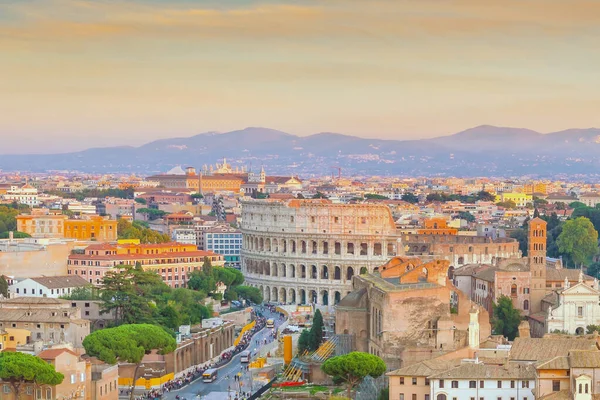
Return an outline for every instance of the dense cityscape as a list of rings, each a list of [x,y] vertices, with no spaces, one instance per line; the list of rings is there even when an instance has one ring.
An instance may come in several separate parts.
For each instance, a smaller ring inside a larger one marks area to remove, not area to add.
[[[600,0],[5,0],[0,0],[0,400],[600,400],[600,82],[599,76]]]
[[[125,398],[206,399],[303,398],[412,399],[488,398],[557,399],[590,391],[600,351],[597,336],[600,329],[598,234],[600,227],[600,184],[551,180],[476,178],[441,178],[345,177],[341,169],[318,178],[267,174],[268,165],[257,171],[248,166],[234,167],[225,159],[215,165],[179,166],[151,176],[2,172],[0,176],[0,377],[3,381],[3,398],[110,399]]]

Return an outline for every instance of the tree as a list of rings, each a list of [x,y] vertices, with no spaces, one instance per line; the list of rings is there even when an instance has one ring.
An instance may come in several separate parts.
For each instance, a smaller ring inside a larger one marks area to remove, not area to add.
[[[61,296],[62,299],[73,300],[101,300],[98,288],[90,286],[86,287],[74,288],[69,295],[65,296]]]
[[[135,200],[136,203],[145,205],[147,204],[147,200],[143,198],[139,197],[135,198]]]
[[[496,205],[507,209],[516,209],[517,207],[516,203],[514,201],[510,200],[506,201],[504,201],[496,203]]]
[[[415,204],[419,202],[419,200],[417,196],[412,193],[408,192],[410,193],[404,193],[401,198],[402,200],[412,204]]]
[[[4,298],[8,298],[8,283],[4,276],[0,274],[0,296],[3,296]]]
[[[600,262],[595,262],[588,266],[587,270],[586,271],[587,275],[589,275],[596,278],[599,278],[600,272]]]
[[[496,304],[493,305],[492,327],[495,334],[500,334],[508,338],[508,340],[514,340],[518,332],[518,327],[522,319],[519,311],[514,307],[511,299],[506,296],[501,296]]]
[[[560,252],[568,254],[576,265],[581,265],[597,253],[598,249],[598,233],[589,219],[585,217],[580,217],[566,222],[557,240],[558,247]]]
[[[235,287],[235,290],[239,298],[247,300],[256,304],[260,304],[263,300],[263,296],[261,290],[255,287],[247,286],[240,285]]]
[[[370,376],[376,378],[382,375],[386,370],[386,365],[382,359],[374,355],[361,352],[352,352],[345,355],[333,357],[325,361],[320,369],[335,380],[342,381],[347,384],[347,397],[350,398],[353,388],[357,386],[366,376]]]
[[[519,245],[519,249],[521,252],[522,256],[527,256],[528,244],[528,229],[520,228],[518,228],[511,232],[510,233],[510,237],[515,239],[518,241]]]
[[[476,219],[474,215],[467,211],[460,211],[458,214],[458,218],[461,219],[463,219],[470,223],[471,222],[475,222]]]
[[[302,355],[305,352],[309,350],[310,334],[309,330],[305,329],[301,332],[299,339],[298,340],[298,354]]]
[[[496,196],[484,190],[478,192],[476,196],[478,200],[483,201],[488,201],[492,202],[495,201]]]
[[[364,195],[365,199],[384,200],[389,200],[388,197],[387,197],[383,195],[372,193],[368,193]]]
[[[37,386],[42,385],[49,385],[54,386],[63,382],[64,375],[56,371],[54,366],[35,356],[18,352],[0,352],[0,380],[10,384],[15,394],[15,398],[19,399],[20,395],[21,385],[29,383]]]
[[[314,351],[318,349],[322,342],[323,338],[323,331],[324,327],[323,318],[321,313],[319,309],[317,309],[313,317],[313,322],[310,330],[309,341],[309,350]]]
[[[578,201],[574,201],[574,202],[569,203],[569,207],[574,209],[583,208],[587,208],[587,206],[583,203]]]
[[[540,216],[540,214],[537,208],[535,208],[534,211],[533,218],[539,218]]]
[[[175,339],[161,327],[155,325],[145,324],[132,324],[130,325],[122,325],[118,327],[99,330],[93,332],[84,338],[83,345],[88,355],[99,359],[109,364],[115,364],[118,362],[124,362],[136,364],[133,377],[133,386],[135,386],[135,381],[139,378],[137,373],[141,362],[145,354],[149,354],[152,350],[156,350],[160,354],[167,354],[175,350],[177,346]],[[130,400],[133,399],[133,389],[130,395]]]
[[[317,191],[317,193],[311,198],[314,199],[328,199],[328,196],[319,191]]]

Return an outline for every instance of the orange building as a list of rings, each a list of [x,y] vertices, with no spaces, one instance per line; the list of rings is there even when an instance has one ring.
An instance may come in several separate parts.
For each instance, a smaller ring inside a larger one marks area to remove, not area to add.
[[[457,235],[458,231],[456,228],[448,228],[447,221],[443,218],[430,218],[424,220],[424,228],[417,230],[417,234],[438,235]]]
[[[64,221],[64,237],[68,238],[84,240],[111,241],[117,240],[117,228],[118,222],[115,220],[111,220],[105,217],[97,216],[92,216],[85,219],[69,219]]]
[[[70,219],[59,212],[54,212],[47,209],[35,209],[29,214],[23,214],[16,217],[18,231],[26,233],[36,238],[67,238],[83,240],[112,241],[117,240],[117,221],[108,219],[107,217],[95,216],[88,216],[81,219]]]

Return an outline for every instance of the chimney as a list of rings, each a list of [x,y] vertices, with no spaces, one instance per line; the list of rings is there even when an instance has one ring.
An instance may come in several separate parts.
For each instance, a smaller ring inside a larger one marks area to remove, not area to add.
[[[530,334],[530,327],[528,322],[527,321],[523,321],[519,324],[518,329],[519,334],[518,336],[522,338],[527,338],[531,337]]]

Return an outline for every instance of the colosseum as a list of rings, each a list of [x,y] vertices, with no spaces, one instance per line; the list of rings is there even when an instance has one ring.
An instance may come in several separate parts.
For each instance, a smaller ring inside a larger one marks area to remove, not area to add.
[[[424,260],[439,258],[447,259],[452,264],[450,270],[470,262],[490,263],[498,258],[520,255],[517,242],[512,239],[503,239],[500,243],[489,238],[460,236],[404,235],[398,232],[389,207],[383,204],[334,204],[327,200],[267,200],[249,200],[242,202],[242,223],[243,243],[241,255],[243,272],[249,285],[259,288],[263,293],[265,301],[300,304],[311,303],[326,306],[335,305],[352,290],[352,277],[356,274],[372,272],[396,255],[417,255]]]

